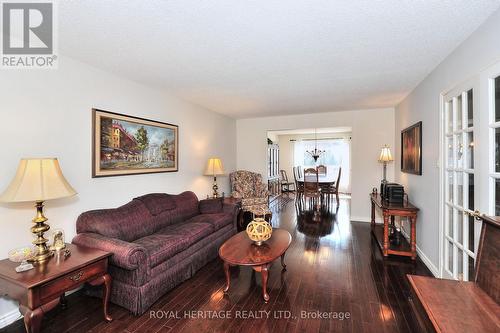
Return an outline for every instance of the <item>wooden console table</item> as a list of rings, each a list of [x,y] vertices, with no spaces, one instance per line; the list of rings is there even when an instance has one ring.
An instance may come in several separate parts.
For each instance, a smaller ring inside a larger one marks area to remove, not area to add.
[[[391,255],[407,256],[414,260],[416,259],[416,225],[418,208],[414,206],[406,200],[401,203],[390,203],[381,199],[380,194],[370,194],[371,204],[371,230],[381,250],[384,257]],[[394,223],[395,216],[408,217],[411,225],[410,240],[410,245],[403,239],[400,245],[396,246],[389,243],[389,218],[391,219],[391,223]],[[382,212],[384,222],[382,226],[375,223],[375,210],[378,209]]]
[[[19,265],[6,259],[0,261],[0,295],[9,297],[19,302],[19,309],[24,318],[27,333],[36,333],[40,331],[43,314],[52,309],[61,302],[65,306],[64,293],[86,283],[93,285],[104,285],[103,299],[104,317],[106,321],[111,321],[112,317],[108,313],[108,304],[111,287],[111,278],[107,271],[108,259],[112,254],[104,251],[68,244],[67,248],[71,251],[71,255],[66,258],[62,253],[44,262],[33,264],[36,268],[19,273],[15,272],[15,267]]]

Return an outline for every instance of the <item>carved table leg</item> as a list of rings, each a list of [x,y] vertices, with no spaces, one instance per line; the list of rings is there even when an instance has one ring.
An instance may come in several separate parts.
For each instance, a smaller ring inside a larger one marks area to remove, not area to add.
[[[270,298],[267,292],[268,273],[268,265],[263,265],[261,268],[262,281],[262,285],[263,297],[266,302],[268,302]]]
[[[37,333],[40,331],[42,318],[43,318],[43,312],[41,308],[37,308],[33,310],[31,310],[27,308],[23,309],[19,309],[24,313],[24,318],[25,328],[27,333]]]
[[[226,262],[224,262],[223,267],[224,265],[224,269],[226,280],[226,285],[223,291],[226,292],[229,290],[230,286],[230,271],[229,269],[230,265]]]
[[[416,260],[416,216],[411,216],[410,218],[411,230],[411,234],[410,239],[412,256],[411,257],[412,260]]]
[[[389,243],[388,230],[389,221],[389,217],[388,215],[384,213],[383,215],[384,221],[383,240],[383,256],[386,257],[388,256]]]
[[[283,270],[286,270],[286,265],[284,261],[285,256],[286,252],[282,254],[281,257],[281,264],[283,268]]]
[[[103,297],[103,307],[104,317],[106,321],[110,322],[113,320],[108,311],[110,294],[111,290],[112,279],[110,275],[109,274],[105,274],[89,282],[89,284],[95,286],[99,285],[104,284]]]

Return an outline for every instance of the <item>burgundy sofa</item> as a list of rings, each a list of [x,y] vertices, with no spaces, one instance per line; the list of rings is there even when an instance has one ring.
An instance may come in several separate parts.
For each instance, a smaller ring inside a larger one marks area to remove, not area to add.
[[[142,314],[159,298],[177,285],[193,276],[195,272],[207,263],[217,257],[218,249],[223,242],[236,233],[236,224],[238,209],[235,205],[225,203],[218,199],[203,200],[199,201],[193,192],[184,192],[178,195],[155,193],[136,198],[119,208],[88,211],[79,216],[76,223],[77,233],[73,240],[74,244],[105,250],[114,253],[110,260],[109,273],[113,277],[111,301],[130,310],[133,314]]]

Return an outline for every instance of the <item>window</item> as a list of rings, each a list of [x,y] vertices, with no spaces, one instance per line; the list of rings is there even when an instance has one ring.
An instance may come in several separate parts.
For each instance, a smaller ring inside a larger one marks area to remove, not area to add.
[[[346,193],[350,193],[350,138],[336,138],[332,139],[319,139],[316,141],[313,139],[304,139],[295,141],[294,150],[294,166],[302,166],[304,169],[314,167],[318,165],[326,165],[328,173],[337,174],[339,167],[342,167],[342,175],[340,185],[340,191]],[[319,158],[317,162],[315,162],[311,155],[306,151],[314,151],[315,147],[319,150],[325,151]]]

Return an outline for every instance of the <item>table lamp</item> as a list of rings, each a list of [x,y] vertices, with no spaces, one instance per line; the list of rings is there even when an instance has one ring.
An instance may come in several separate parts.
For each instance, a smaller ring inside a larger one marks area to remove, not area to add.
[[[49,225],[45,223],[48,219],[43,214],[44,201],[72,196],[77,193],[66,180],[63,175],[58,162],[57,158],[45,158],[41,159],[21,159],[15,176],[11,183],[0,197],[0,202],[36,202],[36,215],[32,220],[34,224],[31,228],[31,232],[37,237],[32,243],[36,246],[37,250],[34,256],[29,260],[33,262],[40,262],[49,259],[54,253],[48,249],[46,243],[49,241],[44,237],[44,233],[51,229]]]
[[[217,175],[224,175],[224,171],[222,161],[218,158],[209,158],[207,165],[206,172],[205,170],[205,175],[209,176],[213,176],[213,198],[218,198],[219,196],[217,182],[217,178],[216,180]]]
[[[393,161],[392,155],[390,149],[388,145],[385,145],[382,149],[379,158],[379,162],[382,162],[383,164],[383,178],[382,183],[386,183],[387,182],[386,177],[387,163]]]

